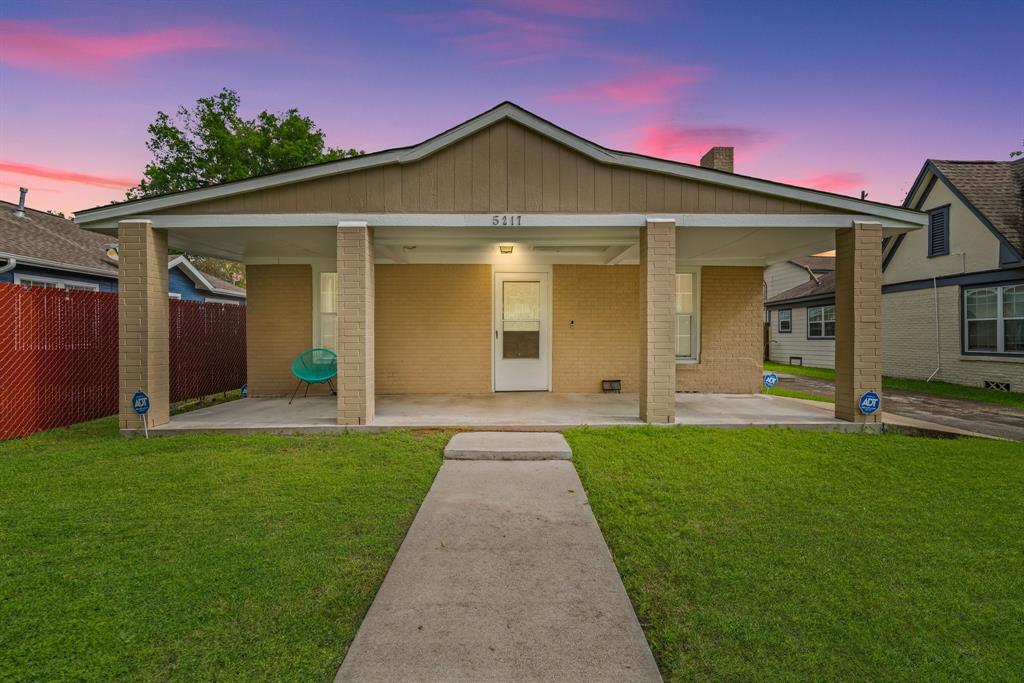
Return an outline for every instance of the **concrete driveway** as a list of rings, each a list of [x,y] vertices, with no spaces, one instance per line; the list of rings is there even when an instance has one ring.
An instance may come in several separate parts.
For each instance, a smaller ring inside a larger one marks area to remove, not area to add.
[[[884,390],[883,395],[884,412],[927,421],[959,429],[1011,440],[1024,441],[1024,410],[1006,406],[937,396],[915,392],[895,390]],[[832,381],[780,373],[779,387],[821,396],[833,396],[835,386]]]

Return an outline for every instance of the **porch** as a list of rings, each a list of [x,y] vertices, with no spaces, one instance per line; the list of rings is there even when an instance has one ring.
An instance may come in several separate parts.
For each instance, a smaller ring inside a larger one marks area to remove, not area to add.
[[[376,400],[376,417],[372,425],[338,425],[336,401],[332,396],[299,397],[289,406],[287,398],[248,398],[197,410],[171,417],[169,422],[150,430],[155,435],[212,432],[296,434],[301,433],[332,433],[345,430],[378,431],[407,428],[480,430],[559,431],[574,427],[636,426],[644,424],[638,417],[638,394],[606,394],[518,392],[474,395],[377,395]],[[735,428],[751,426],[805,429],[820,431],[861,431],[865,425],[834,418],[830,405],[765,395],[711,394],[676,393],[675,398],[675,425]]]

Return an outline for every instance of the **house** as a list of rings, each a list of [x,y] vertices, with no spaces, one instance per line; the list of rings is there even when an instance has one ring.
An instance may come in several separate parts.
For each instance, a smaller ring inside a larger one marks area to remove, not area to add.
[[[928,229],[883,242],[883,371],[888,376],[935,380],[1024,392],[1024,161],[952,161],[930,160],[925,163],[903,205],[928,213]],[[831,368],[834,344],[828,329],[833,328],[835,280],[824,275],[817,281],[810,280],[766,300],[771,322],[770,359]]]
[[[314,345],[338,351],[338,394],[333,418],[339,425],[373,425],[377,396],[400,394],[486,395],[518,391],[583,394],[601,392],[604,380],[620,380],[622,391],[636,396],[635,415],[647,422],[674,422],[677,392],[757,394],[762,382],[763,271],[766,265],[836,248],[837,326],[839,374],[835,415],[856,423],[877,423],[879,415],[860,412],[857,403],[863,392],[880,390],[880,329],[881,241],[924,226],[925,215],[909,209],[734,174],[731,148],[713,148],[698,166],[608,149],[507,102],[418,144],[199,189],[89,209],[75,214],[78,225],[120,239],[122,274],[131,275],[119,292],[123,311],[142,331],[120,337],[122,387],[143,387],[151,397],[150,426],[167,424],[166,337],[160,327],[167,305],[162,260],[169,247],[243,261],[247,269],[247,380],[250,397],[287,396],[295,385],[288,369],[295,356]],[[122,397],[122,430],[137,426],[127,389]]]
[[[768,328],[768,359],[779,363],[834,368],[835,342],[835,258],[826,255],[800,258],[770,266],[765,270],[766,292],[766,324]]]
[[[63,217],[24,207],[24,190],[19,204],[0,201],[0,282],[72,290],[117,292],[118,260],[117,240],[84,230]],[[235,304],[245,304],[245,290],[208,273],[201,272],[183,256],[168,256],[169,298]]]

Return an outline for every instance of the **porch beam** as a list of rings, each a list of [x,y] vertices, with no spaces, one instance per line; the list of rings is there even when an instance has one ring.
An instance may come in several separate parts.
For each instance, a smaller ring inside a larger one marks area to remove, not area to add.
[[[882,227],[879,223],[855,222],[854,226],[836,231],[835,356],[836,379],[835,388],[835,418],[857,423],[874,424],[881,422],[881,409],[867,416],[859,408],[860,397],[866,392],[873,391],[881,396],[881,293]]]
[[[648,220],[640,235],[640,286],[641,308],[645,317],[641,330],[640,362],[639,415],[641,420],[650,423],[673,423],[675,419],[675,382],[674,315],[676,257],[676,228],[674,220]]]
[[[374,257],[372,229],[363,224],[345,224],[337,226],[337,332],[336,336],[338,353],[337,422],[341,425],[366,425],[373,421],[375,412],[374,315]]]

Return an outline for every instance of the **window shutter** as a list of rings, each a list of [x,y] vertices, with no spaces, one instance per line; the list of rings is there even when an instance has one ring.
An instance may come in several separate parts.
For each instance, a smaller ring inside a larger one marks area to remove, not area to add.
[[[949,251],[949,206],[929,212],[928,241],[928,256],[934,256],[948,255]]]

